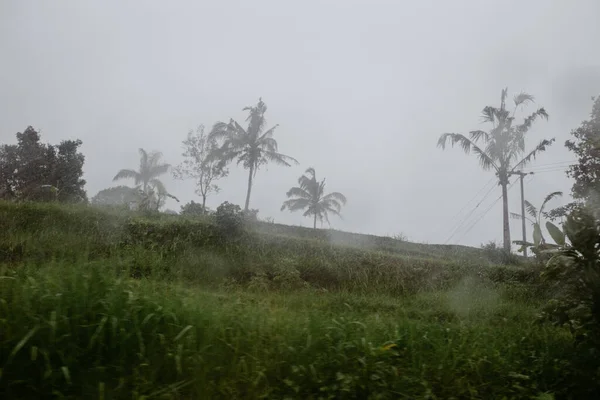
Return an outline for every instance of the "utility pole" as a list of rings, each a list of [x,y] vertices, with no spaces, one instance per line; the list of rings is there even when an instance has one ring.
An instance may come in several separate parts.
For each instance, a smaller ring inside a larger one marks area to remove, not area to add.
[[[527,173],[520,171],[514,171],[508,175],[519,175],[520,180],[521,194],[521,206],[522,228],[522,237],[523,242],[526,242],[526,224],[525,209],[524,186],[524,176],[529,174],[533,174],[533,172]],[[524,246],[524,256],[527,257],[527,248],[528,247]]]

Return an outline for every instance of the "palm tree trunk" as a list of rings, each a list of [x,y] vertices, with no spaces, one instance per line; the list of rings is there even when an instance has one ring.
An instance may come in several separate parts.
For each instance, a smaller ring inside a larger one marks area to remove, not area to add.
[[[313,226],[316,231],[317,216],[316,212],[314,215],[314,226]]]
[[[502,191],[503,209],[503,243],[505,251],[510,252],[511,250],[510,232],[509,219],[508,201],[507,188],[507,182],[501,182]]]
[[[202,213],[205,214],[206,214],[206,209],[205,205],[206,201],[206,196],[207,198],[206,194],[203,193],[202,196],[203,201],[202,204]]]
[[[252,185],[252,181],[254,172],[254,166],[252,163],[250,166],[248,179],[248,183],[247,194],[245,204],[245,211],[248,211],[249,207],[250,198]]]

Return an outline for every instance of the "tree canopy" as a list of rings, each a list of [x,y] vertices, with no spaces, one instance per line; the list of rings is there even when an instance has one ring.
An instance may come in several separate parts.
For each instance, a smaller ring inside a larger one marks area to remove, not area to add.
[[[212,156],[226,163],[236,159],[238,164],[242,164],[245,169],[249,169],[248,184],[245,205],[246,212],[249,207],[253,178],[260,167],[269,163],[285,166],[289,166],[293,163],[299,163],[294,158],[278,152],[278,145],[273,136],[278,124],[266,130],[266,121],[265,114],[268,106],[260,99],[256,106],[245,107],[243,111],[248,111],[248,116],[246,120],[248,124],[245,130],[239,123],[232,119],[227,123],[218,121],[212,128],[209,138],[221,141],[220,147],[214,152]]]
[[[228,175],[228,171],[225,167],[225,162],[215,157],[210,157],[219,149],[216,140],[205,134],[203,125],[200,125],[195,133],[191,130],[183,142],[184,151],[183,155],[184,161],[175,168],[173,172],[174,177],[178,179],[193,178],[196,183],[196,194],[202,197],[202,202],[201,206],[205,211],[207,197],[212,193],[217,193],[221,190],[215,181]]]
[[[86,181],[82,178],[85,156],[78,150],[82,144],[81,140],[65,140],[56,145],[42,143],[40,133],[30,126],[24,131],[16,134],[17,145],[0,145],[0,198],[12,200],[22,200],[45,201],[54,200],[62,202],[87,202],[87,196],[84,188]]]
[[[575,180],[572,189],[572,196],[576,201],[585,202],[597,207],[600,206],[600,96],[595,99],[590,116],[590,119],[585,121],[576,129],[571,132],[573,138],[566,141],[565,146],[576,155],[578,162],[569,168],[566,174]]]
[[[313,226],[316,230],[316,222],[325,220],[329,223],[328,212],[341,217],[340,213],[342,206],[346,204],[347,200],[343,194],[336,192],[325,194],[325,179],[319,182],[316,177],[316,173],[313,168],[309,168],[305,171],[307,175],[303,175],[298,179],[299,187],[293,187],[285,194],[289,199],[282,204],[281,211],[288,209],[292,212],[305,209],[304,216],[313,216]]]

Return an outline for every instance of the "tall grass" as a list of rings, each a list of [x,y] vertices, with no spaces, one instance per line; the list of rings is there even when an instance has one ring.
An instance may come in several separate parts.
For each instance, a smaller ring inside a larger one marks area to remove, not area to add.
[[[155,281],[123,279],[101,263],[80,264],[52,263],[43,267],[27,266],[5,273],[0,282],[1,366],[0,389],[10,398],[250,398],[503,398],[531,398],[542,393],[572,390],[567,364],[574,348],[568,332],[558,328],[531,324],[536,308],[499,297],[490,300],[485,291],[473,292],[473,287],[400,299],[383,296],[363,296],[350,293],[325,293],[307,289],[289,293],[251,293],[244,291],[204,291]]]
[[[208,221],[191,221],[173,217],[154,219],[82,208],[0,204],[0,223],[6,235],[0,236],[0,391],[2,398],[143,399],[262,399],[398,399],[589,398],[600,389],[597,361],[579,362],[582,351],[566,329],[536,322],[545,292],[528,266],[493,266],[486,262],[421,257],[385,251],[336,246],[322,241],[255,233],[240,239],[224,240]]]

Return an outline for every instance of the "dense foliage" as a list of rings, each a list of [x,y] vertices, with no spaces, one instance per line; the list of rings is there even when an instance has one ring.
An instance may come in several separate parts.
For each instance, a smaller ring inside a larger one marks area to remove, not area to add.
[[[577,200],[590,202],[590,206],[600,207],[600,96],[595,99],[589,120],[583,122],[580,127],[571,132],[573,138],[565,143],[566,147],[575,154],[578,160],[577,164],[570,167],[568,175],[575,180],[572,190],[572,196]]]
[[[139,191],[139,190],[125,186],[116,186],[99,191],[91,200],[91,204],[97,206],[105,206],[120,207],[128,209],[134,209],[139,202],[141,197]]]
[[[78,151],[82,143],[80,140],[66,140],[57,145],[53,145],[42,143],[40,133],[30,126],[25,131],[16,134],[18,144],[14,145],[3,144],[0,148],[0,199],[38,201],[87,202],[87,197],[84,188],[86,181],[82,179],[83,173],[84,155]]]

